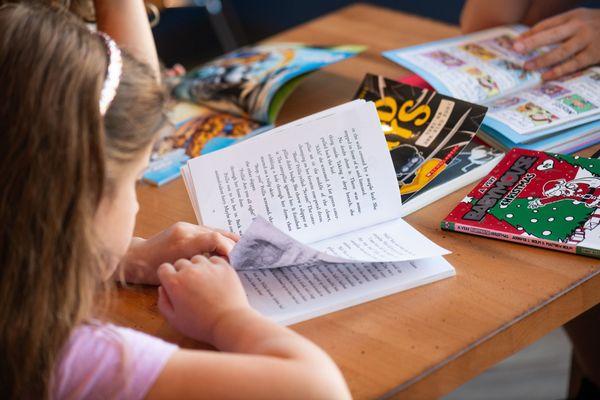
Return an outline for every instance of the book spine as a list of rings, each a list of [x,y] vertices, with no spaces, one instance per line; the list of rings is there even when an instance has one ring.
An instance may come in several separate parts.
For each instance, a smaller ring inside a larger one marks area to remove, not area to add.
[[[513,234],[495,230],[481,228],[443,220],[441,224],[443,230],[460,232],[502,240],[539,247],[544,248],[594,257],[600,258],[600,250],[591,249],[570,244],[560,243],[523,235]]]

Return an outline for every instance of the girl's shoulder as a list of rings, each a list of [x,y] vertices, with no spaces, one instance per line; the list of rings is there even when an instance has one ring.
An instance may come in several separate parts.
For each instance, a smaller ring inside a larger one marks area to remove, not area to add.
[[[52,397],[57,399],[100,398],[114,398],[143,399],[148,391],[177,347],[160,339],[132,329],[96,322],[91,322],[77,327],[72,333],[61,354],[54,377]]]

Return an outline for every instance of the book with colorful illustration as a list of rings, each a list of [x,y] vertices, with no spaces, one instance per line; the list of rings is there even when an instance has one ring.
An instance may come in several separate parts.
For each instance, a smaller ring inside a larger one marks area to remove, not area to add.
[[[441,223],[442,229],[472,234],[600,258],[600,163],[598,159],[519,149],[513,149],[456,207]]]
[[[522,54],[513,50],[514,39],[528,28],[517,25],[496,28],[472,34],[411,47],[383,52],[384,56],[419,75],[441,93],[488,106],[489,110],[483,125],[481,138],[503,149],[518,147],[543,150],[558,149],[572,152],[600,141],[600,67],[592,67],[554,81],[542,81],[541,72],[524,70],[524,63],[548,51],[546,47],[528,54]]]
[[[475,135],[486,113],[485,107],[442,95],[433,90],[423,89],[408,85],[376,75],[367,74],[354,97],[375,102],[386,140],[393,162],[402,197],[403,203],[407,203],[449,166],[452,162],[471,141]]]
[[[475,136],[472,141],[455,157],[451,160],[447,167],[428,184],[409,200],[402,204],[401,208],[403,216],[414,212],[432,203],[461,188],[478,181],[488,174],[499,162],[504,154],[503,152],[488,145]]]
[[[180,168],[189,159],[227,146],[271,128],[286,98],[308,73],[355,55],[365,48],[361,46],[316,47],[289,43],[275,43],[246,47],[227,54],[191,71],[183,77],[173,90],[174,97],[180,101],[171,115],[171,120],[175,126],[175,132],[168,132],[159,139],[147,171],[144,175],[144,180],[159,185],[178,177]]]

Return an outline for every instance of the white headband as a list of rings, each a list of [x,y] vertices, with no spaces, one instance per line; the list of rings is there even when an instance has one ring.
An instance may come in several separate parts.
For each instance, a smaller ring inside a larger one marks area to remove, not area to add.
[[[108,60],[108,65],[106,75],[100,95],[99,105],[100,113],[104,116],[115,96],[119,85],[122,72],[122,59],[121,52],[117,45],[110,36],[103,32],[97,30],[97,33],[103,40],[107,50]]]

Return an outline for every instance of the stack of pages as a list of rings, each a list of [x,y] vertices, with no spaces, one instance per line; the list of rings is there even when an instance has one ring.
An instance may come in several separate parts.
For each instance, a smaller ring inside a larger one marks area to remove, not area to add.
[[[237,267],[252,306],[279,322],[290,324],[454,275],[454,268],[441,256],[449,253],[432,242],[401,219],[401,200],[395,171],[374,103],[356,100],[277,128],[233,146],[190,160],[181,170],[197,219],[201,223],[243,234],[232,255],[232,264]]]
[[[523,70],[525,62],[549,50],[548,48],[528,54],[521,54],[513,50],[514,39],[527,29],[523,26],[511,26],[492,29],[473,34],[412,47],[384,52],[384,56],[421,76],[439,92],[465,100],[486,105],[489,109],[480,136],[490,144],[505,150],[517,147],[556,152],[571,153],[600,142],[600,67],[592,67],[556,81],[542,81],[540,72]]]

